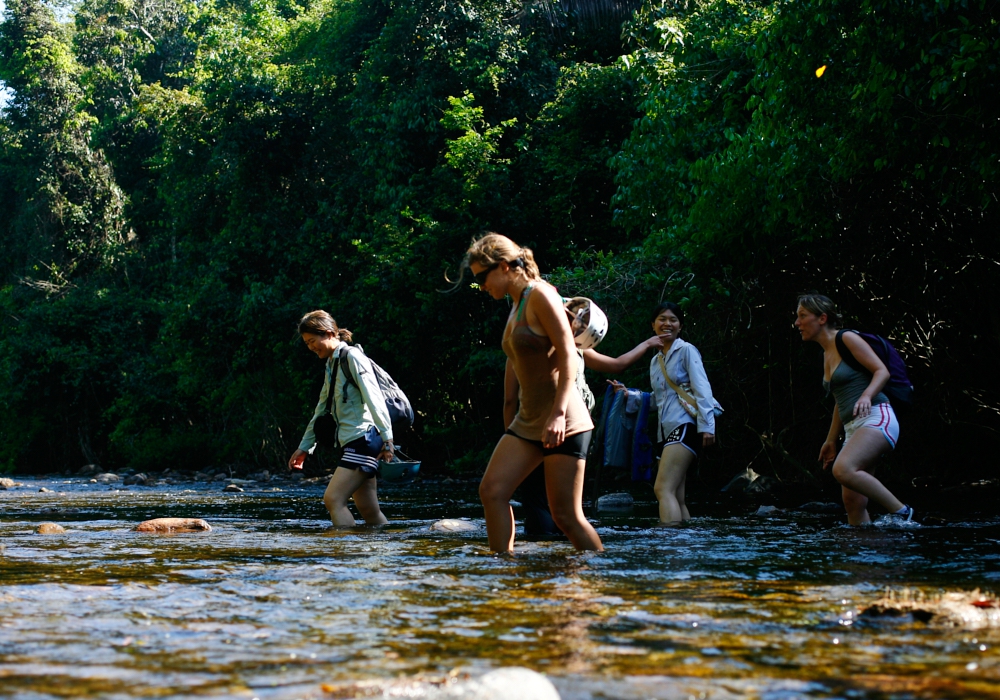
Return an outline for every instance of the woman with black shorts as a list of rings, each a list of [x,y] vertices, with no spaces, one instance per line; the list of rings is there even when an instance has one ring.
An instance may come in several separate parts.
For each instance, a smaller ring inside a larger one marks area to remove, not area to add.
[[[347,503],[352,497],[361,516],[367,525],[380,525],[388,522],[380,509],[377,496],[377,473],[379,460],[390,462],[393,456],[392,429],[384,398],[370,361],[362,352],[350,349],[351,331],[339,327],[326,311],[318,310],[304,315],[298,325],[298,330],[307,347],[326,362],[325,380],[315,412],[306,429],[300,444],[287,463],[291,469],[301,469],[306,456],[316,444],[314,425],[319,417],[326,413],[329,394],[333,391],[332,411],[337,423],[337,441],[342,450],[341,460],[330,481],[324,495],[324,503],[335,526],[348,527],[357,525]],[[351,372],[354,382],[347,380],[346,372]]]
[[[654,310],[651,320],[653,332],[663,340],[663,349],[653,357],[650,366],[650,379],[658,414],[659,466],[654,488],[659,504],[659,516],[662,525],[691,519],[685,501],[685,489],[687,470],[699,457],[702,450],[715,442],[715,402],[700,354],[696,347],[679,337],[682,327],[684,314],[678,305],[671,302],[663,302]],[[695,406],[689,405],[697,416],[692,416],[682,404],[676,388],[680,388],[695,400]]]
[[[491,232],[474,242],[467,252],[462,267],[470,269],[478,286],[499,301],[509,294],[514,302],[503,335],[502,347],[507,356],[506,371],[508,385],[516,379],[520,401],[494,451],[480,485],[480,496],[484,506],[489,544],[492,551],[511,553],[514,540],[514,517],[509,501],[515,489],[542,461],[545,466],[545,481],[553,520],[578,550],[604,550],[600,538],[583,514],[582,499],[585,460],[594,425],[575,384],[577,356],[571,327],[560,294],[549,284],[542,280],[530,249],[522,248],[504,236]]]

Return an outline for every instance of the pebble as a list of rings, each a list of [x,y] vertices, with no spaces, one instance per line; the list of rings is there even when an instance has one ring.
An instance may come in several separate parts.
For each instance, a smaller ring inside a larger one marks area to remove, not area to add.
[[[223,491],[228,492],[244,492],[243,488],[236,484],[230,483],[223,488]]]
[[[204,519],[188,518],[159,518],[141,522],[134,530],[140,532],[152,532],[157,533],[211,531],[211,527]]]
[[[50,522],[42,522],[36,528],[36,534],[59,534],[67,532],[64,527],[56,523]]]
[[[430,525],[430,530],[434,531],[451,532],[462,532],[478,530],[477,526],[470,522],[465,520],[455,519],[442,519],[435,522]]]
[[[613,493],[602,496],[597,500],[597,511],[622,510],[627,510],[633,507],[634,500],[630,493]]]

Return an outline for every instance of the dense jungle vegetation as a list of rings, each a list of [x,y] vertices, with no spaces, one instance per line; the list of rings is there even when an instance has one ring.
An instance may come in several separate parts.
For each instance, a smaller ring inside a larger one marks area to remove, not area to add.
[[[649,336],[648,312],[660,299],[676,300],[687,310],[686,336],[701,348],[725,416],[703,476],[721,481],[747,466],[786,480],[812,481],[831,406],[822,394],[820,347],[804,346],[791,326],[797,293],[818,289],[840,302],[854,326],[888,335],[907,358],[918,395],[890,470],[902,478],[972,479],[992,475],[1000,434],[1000,215],[1000,3],[995,0],[696,0],[671,2],[488,0],[81,0],[69,7],[33,0],[7,0],[0,32],[0,77],[7,89],[0,125],[0,467],[34,472],[89,464],[147,469],[232,464],[280,467],[295,447],[319,390],[321,365],[295,335],[295,322],[305,311],[325,307],[406,390],[420,413],[414,434],[398,439],[432,469],[479,472],[501,430],[503,354],[498,344],[507,308],[468,286],[443,295],[472,236],[494,229],[535,250],[541,268],[565,295],[589,295],[607,310],[613,326],[600,351],[616,355]],[[623,377],[629,385],[648,388],[648,356]]]

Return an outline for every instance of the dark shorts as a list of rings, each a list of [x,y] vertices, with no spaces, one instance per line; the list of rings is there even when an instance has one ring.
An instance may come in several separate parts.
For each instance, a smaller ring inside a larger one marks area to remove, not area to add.
[[[346,469],[359,470],[369,479],[378,475],[378,461],[377,457],[383,445],[383,441],[375,426],[371,426],[364,436],[350,442],[344,446],[339,466]]]
[[[680,444],[692,452],[696,457],[700,456],[703,445],[703,437],[697,432],[696,425],[692,423],[684,423],[676,428],[667,436],[665,440],[658,444],[656,454],[657,459],[662,454],[663,448],[669,445]]]
[[[566,437],[564,441],[559,446],[552,448],[544,448],[542,441],[532,440],[527,439],[520,436],[508,429],[505,434],[510,435],[536,446],[542,451],[543,457],[554,455],[564,455],[573,456],[579,459],[586,460],[588,451],[592,436],[593,431],[589,430]]]

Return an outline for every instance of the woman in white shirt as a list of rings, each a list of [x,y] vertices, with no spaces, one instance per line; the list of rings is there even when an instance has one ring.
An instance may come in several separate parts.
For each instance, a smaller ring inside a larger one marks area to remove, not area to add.
[[[341,450],[341,458],[324,494],[324,502],[335,526],[348,527],[357,525],[347,503],[352,500],[367,525],[380,525],[388,522],[380,508],[377,496],[378,461],[391,461],[394,452],[391,422],[385,400],[370,361],[361,351],[347,346],[353,337],[349,330],[338,327],[334,319],[326,311],[318,310],[307,314],[299,321],[298,330],[306,346],[326,363],[325,381],[316,407],[298,448],[290,458],[288,465],[290,469],[301,469],[306,456],[317,443],[315,427],[318,420],[329,411],[336,421],[334,442]]]
[[[698,458],[702,449],[715,443],[715,402],[700,354],[696,347],[680,338],[684,315],[679,306],[671,302],[663,302],[655,309],[651,319],[653,332],[663,340],[663,346],[650,363],[650,379],[658,414],[658,435],[659,467],[654,487],[659,504],[659,516],[662,524],[688,520],[690,515],[685,502],[685,489],[687,470]],[[686,409],[678,392],[678,387],[695,402]]]

